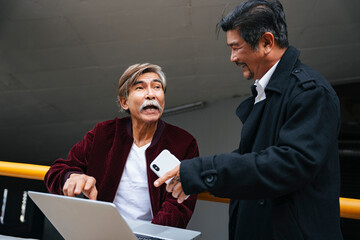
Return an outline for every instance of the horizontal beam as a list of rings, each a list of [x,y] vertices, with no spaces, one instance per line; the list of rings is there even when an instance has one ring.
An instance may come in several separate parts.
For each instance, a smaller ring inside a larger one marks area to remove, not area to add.
[[[28,179],[43,180],[45,175],[49,168],[49,166],[31,164],[19,163],[0,161],[0,175],[12,177],[24,178]]]
[[[360,220],[360,199],[356,199],[340,197],[339,199],[340,207],[340,217],[345,218],[356,219]],[[198,199],[201,200],[211,201],[225,203],[229,203],[231,199],[225,198],[216,197],[212,196],[209,192],[203,192],[198,195]]]
[[[19,163],[0,161],[0,175],[12,177],[31,179],[39,180],[43,180],[45,175],[49,168],[49,166],[31,164]],[[360,221],[360,199],[355,199],[339,197],[340,209],[340,215],[342,218],[359,219]],[[209,192],[199,193],[198,198],[200,200],[212,201],[215,202],[228,203],[231,201],[227,198],[213,197]]]
[[[360,200],[358,199],[346,198],[340,197],[339,202],[340,200],[340,216],[343,218],[357,219],[360,220]]]
[[[217,202],[224,203],[230,203],[230,199],[226,198],[224,198],[216,197],[212,195],[208,192],[204,192],[199,194],[198,195],[198,199],[201,200]]]

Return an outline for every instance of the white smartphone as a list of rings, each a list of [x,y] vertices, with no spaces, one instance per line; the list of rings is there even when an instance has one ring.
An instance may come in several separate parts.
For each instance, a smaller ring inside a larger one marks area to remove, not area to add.
[[[159,177],[161,177],[167,172],[173,169],[178,165],[180,164],[180,161],[172,154],[167,150],[165,149],[154,159],[150,165],[151,170]],[[166,182],[167,185],[168,183],[171,179],[168,179]]]

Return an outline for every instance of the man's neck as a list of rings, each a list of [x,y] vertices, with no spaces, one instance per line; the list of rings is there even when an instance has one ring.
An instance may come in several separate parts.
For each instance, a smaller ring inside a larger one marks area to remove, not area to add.
[[[137,123],[136,121],[132,121],[132,132],[134,140],[134,143],[139,147],[141,147],[151,142],[154,135],[156,131],[158,122],[150,123],[151,124],[143,123]]]
[[[268,55],[264,64],[267,66],[264,70],[263,74],[260,76],[258,76],[257,80],[260,80],[275,64],[280,60],[287,49],[288,48],[282,48],[276,47],[278,48],[274,48],[269,55]],[[256,80],[255,78],[254,80]]]
[[[282,57],[287,49],[288,48],[278,48],[278,50],[277,48],[275,52],[274,50],[272,57],[271,66],[272,66],[278,62]]]

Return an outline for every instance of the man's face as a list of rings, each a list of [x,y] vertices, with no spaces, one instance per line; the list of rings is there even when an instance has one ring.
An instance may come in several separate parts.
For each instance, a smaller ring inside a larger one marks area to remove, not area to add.
[[[249,79],[260,79],[267,71],[263,72],[263,66],[262,62],[263,58],[260,50],[252,49],[251,45],[246,42],[240,35],[237,29],[227,31],[227,43],[231,50],[231,56],[230,60],[238,65],[242,69],[244,78]]]
[[[121,98],[120,102],[123,108],[126,110],[128,109],[132,118],[140,123],[150,123],[157,122],[161,116],[165,105],[165,97],[159,75],[153,72],[141,74],[135,82],[130,88],[128,92],[128,98]]]

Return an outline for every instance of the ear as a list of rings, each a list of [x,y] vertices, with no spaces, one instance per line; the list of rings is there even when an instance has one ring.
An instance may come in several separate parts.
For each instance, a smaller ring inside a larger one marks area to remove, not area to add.
[[[127,98],[125,97],[119,97],[119,102],[121,105],[121,106],[124,110],[128,110],[129,106],[128,108],[127,102]]]
[[[264,50],[264,54],[267,55],[269,54],[274,47],[275,43],[274,37],[272,33],[268,32],[265,32],[262,36],[260,40],[260,43]]]

